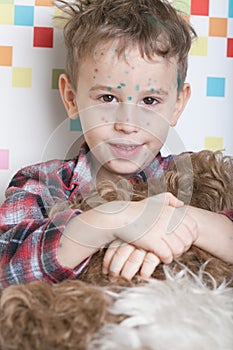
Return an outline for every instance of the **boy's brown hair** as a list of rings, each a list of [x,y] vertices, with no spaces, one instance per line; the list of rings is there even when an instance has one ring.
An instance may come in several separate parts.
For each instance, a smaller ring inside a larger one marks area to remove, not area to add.
[[[116,48],[116,54],[120,57],[128,49],[135,47],[139,48],[141,56],[146,59],[152,60],[154,55],[162,56],[168,59],[172,57],[176,57],[178,65],[177,79],[178,91],[182,88],[187,72],[187,59],[193,38],[196,34],[193,28],[183,17],[181,13],[174,9],[168,0],[78,0],[71,2],[63,0],[57,0],[56,3],[68,16],[64,29],[64,36],[67,49],[67,56],[66,69],[68,77],[74,90],[76,90],[76,86],[79,62],[88,57],[94,57],[96,48],[101,43],[114,43]]]

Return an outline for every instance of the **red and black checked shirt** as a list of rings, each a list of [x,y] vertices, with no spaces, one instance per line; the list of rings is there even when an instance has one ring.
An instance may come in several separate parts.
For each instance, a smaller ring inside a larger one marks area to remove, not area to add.
[[[57,214],[52,220],[48,218],[48,211],[58,201],[65,201],[80,193],[87,193],[91,188],[92,181],[88,147],[84,144],[77,158],[67,161],[54,160],[24,168],[17,173],[12,180],[6,192],[6,200],[0,208],[0,289],[12,284],[26,283],[35,280],[41,280],[53,283],[66,279],[75,279],[91,258],[88,258],[73,270],[60,265],[57,258],[57,245],[68,221],[73,217],[81,213],[77,210],[67,210]],[[132,182],[138,178],[144,181],[148,178],[159,176],[166,170],[173,156],[163,157],[159,154],[146,169],[131,177]],[[233,211],[223,213],[233,220]]]

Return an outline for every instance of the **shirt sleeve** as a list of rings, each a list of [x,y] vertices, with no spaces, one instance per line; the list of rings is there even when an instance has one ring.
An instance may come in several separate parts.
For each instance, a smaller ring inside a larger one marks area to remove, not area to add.
[[[57,184],[54,191],[54,180],[52,184],[45,180],[46,167],[44,164],[43,169],[43,173],[37,169],[28,168],[21,171],[14,177],[6,193],[7,198],[0,209],[0,287],[3,288],[11,284],[25,283],[35,280],[42,280],[51,283],[57,282],[66,279],[71,279],[75,278],[88,262],[88,258],[74,269],[71,269],[60,265],[57,256],[57,250],[60,238],[63,233],[68,221],[75,216],[80,214],[80,211],[67,209],[63,212],[57,213],[51,220],[48,215],[49,208],[54,205],[57,200],[65,200],[66,196],[61,186]],[[52,175],[47,178],[53,178]]]
[[[229,210],[227,211],[220,211],[219,213],[224,215],[227,216],[233,223],[233,210]]]

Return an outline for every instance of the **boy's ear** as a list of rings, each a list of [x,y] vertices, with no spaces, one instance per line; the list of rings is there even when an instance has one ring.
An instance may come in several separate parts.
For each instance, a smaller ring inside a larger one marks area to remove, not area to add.
[[[62,100],[68,114],[69,118],[73,119],[77,119],[78,117],[78,110],[74,92],[71,84],[66,74],[61,74],[59,78],[59,89]]]
[[[170,124],[170,126],[175,126],[187,103],[190,97],[191,93],[191,89],[189,84],[187,83],[186,82],[183,86],[182,90],[180,91],[177,99],[176,104]]]

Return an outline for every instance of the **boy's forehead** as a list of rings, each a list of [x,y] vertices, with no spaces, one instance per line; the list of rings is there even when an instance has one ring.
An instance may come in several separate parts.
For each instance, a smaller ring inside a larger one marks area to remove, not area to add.
[[[167,68],[173,68],[177,71],[177,61],[176,57],[168,58],[154,54],[152,58],[147,58],[145,54],[143,58],[139,47],[130,47],[126,50],[119,53],[119,49],[117,43],[110,44],[102,44],[97,46],[94,50],[93,54],[83,60],[82,59],[82,63],[90,65],[107,69],[109,65],[114,68],[114,65],[123,66],[121,67],[127,66],[132,69],[138,68],[142,69],[143,67],[148,68],[153,68],[154,65],[160,65]]]

